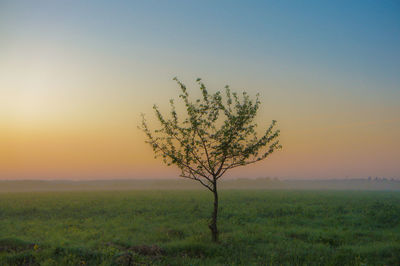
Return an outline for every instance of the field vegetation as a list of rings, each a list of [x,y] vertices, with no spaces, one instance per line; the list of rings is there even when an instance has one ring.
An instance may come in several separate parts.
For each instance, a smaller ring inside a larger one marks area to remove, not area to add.
[[[206,191],[196,190],[168,191],[80,191],[5,193],[0,194],[0,265],[206,265],[400,265],[400,193],[395,191],[341,191],[221,190],[220,195],[220,221],[221,229],[219,243],[211,243],[207,226],[212,208],[209,204],[211,197]]]

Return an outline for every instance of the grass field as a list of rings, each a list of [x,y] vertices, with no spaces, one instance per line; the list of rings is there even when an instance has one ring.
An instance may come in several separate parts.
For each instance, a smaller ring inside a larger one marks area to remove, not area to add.
[[[0,195],[0,265],[125,265],[150,264],[173,265],[370,265],[400,265],[400,192],[356,191],[279,191],[257,190],[248,191],[226,190],[220,192],[220,206],[219,227],[221,232],[219,244],[210,243],[210,233],[207,225],[212,206],[211,193],[204,191],[116,191],[4,193]]]

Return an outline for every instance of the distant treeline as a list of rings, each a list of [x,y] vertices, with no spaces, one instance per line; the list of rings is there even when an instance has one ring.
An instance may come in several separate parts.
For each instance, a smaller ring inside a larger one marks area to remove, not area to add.
[[[40,180],[4,181],[0,181],[0,192],[21,192],[50,191],[99,190],[179,190],[202,189],[204,188],[194,181],[181,179],[132,179],[130,180],[105,180],[83,181],[71,181],[67,180],[49,181]],[[267,189],[312,190],[400,190],[400,180],[381,178],[357,179],[340,179],[318,180],[280,180],[276,178],[260,178],[254,179],[240,178],[238,179],[227,179],[222,181],[220,185],[220,189]]]

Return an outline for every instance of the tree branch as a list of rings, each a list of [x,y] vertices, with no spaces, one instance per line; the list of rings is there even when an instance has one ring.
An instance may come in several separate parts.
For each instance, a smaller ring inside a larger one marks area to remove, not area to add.
[[[208,185],[206,184],[199,178],[188,176],[181,174],[180,176],[184,178],[195,180],[199,182],[208,189],[212,192],[213,192],[212,188]]]

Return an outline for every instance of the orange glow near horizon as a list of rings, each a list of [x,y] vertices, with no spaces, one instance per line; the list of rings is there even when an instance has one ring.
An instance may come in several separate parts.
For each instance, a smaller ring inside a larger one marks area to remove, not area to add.
[[[98,118],[88,121],[78,121],[63,119],[38,123],[16,124],[8,123],[0,135],[0,142],[2,149],[0,156],[2,164],[0,166],[1,177],[7,179],[64,179],[153,178],[176,177],[178,173],[177,169],[164,166],[160,160],[154,160],[151,148],[144,143],[144,135],[135,127],[139,122],[139,115],[130,121],[127,117],[135,117],[127,112],[124,119],[109,117]],[[274,154],[268,159],[255,165],[236,170],[229,176],[240,177],[257,177],[274,176],[283,177],[322,178],[352,176],[379,176],[383,173],[391,174],[396,172],[399,145],[397,139],[399,130],[393,121],[382,121],[367,123],[320,127],[315,126],[300,128],[294,122],[283,120],[279,125],[282,131],[281,141],[284,146],[283,150]]]

